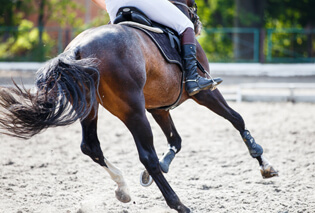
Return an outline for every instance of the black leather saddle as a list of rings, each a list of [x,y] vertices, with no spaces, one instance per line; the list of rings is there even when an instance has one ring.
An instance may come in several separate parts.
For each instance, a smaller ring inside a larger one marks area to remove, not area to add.
[[[151,26],[152,26],[152,21],[141,11],[135,7],[121,7],[118,11],[116,15],[116,19],[114,20],[114,24],[117,24],[121,22],[127,21],[131,21],[139,23],[144,25]]]
[[[179,53],[180,51],[180,41],[178,33],[172,29],[153,21],[148,18],[142,11],[135,7],[131,7],[127,6],[129,7],[121,7],[118,11],[116,15],[116,17],[113,23],[116,24],[123,22],[128,21],[136,22],[147,26],[160,28],[168,37],[170,41],[171,45],[172,48],[176,48]]]

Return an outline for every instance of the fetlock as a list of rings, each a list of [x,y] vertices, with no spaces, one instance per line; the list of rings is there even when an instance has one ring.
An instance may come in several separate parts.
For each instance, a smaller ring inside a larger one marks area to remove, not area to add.
[[[256,158],[262,155],[263,153],[263,149],[260,145],[255,142],[254,138],[253,138],[248,130],[246,130],[242,133],[242,137],[249,151],[250,155],[254,158]]]
[[[90,145],[86,144],[83,140],[82,142],[81,145],[81,150],[84,154],[89,156],[93,161],[101,165],[101,166],[105,166],[107,167],[106,163],[105,163],[103,154],[101,150],[100,146],[96,146],[92,147],[95,149],[91,149]]]

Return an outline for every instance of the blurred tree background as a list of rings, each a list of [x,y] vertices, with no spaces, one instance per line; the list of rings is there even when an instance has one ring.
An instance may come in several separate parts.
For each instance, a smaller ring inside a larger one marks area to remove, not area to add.
[[[203,24],[204,31],[199,40],[205,50],[210,61],[254,61],[266,62],[266,56],[272,57],[283,58],[288,62],[314,62],[315,52],[315,14],[313,11],[315,4],[315,0],[258,0],[196,0],[198,7],[198,13]]]
[[[108,18],[105,17],[105,10],[103,14],[93,20],[89,23],[85,24],[82,16],[85,12],[84,5],[72,0],[37,0],[33,1],[29,0],[0,0],[0,37],[1,41],[0,46],[0,61],[45,61],[50,58],[54,57],[64,49],[66,45],[70,42],[73,31],[82,31],[87,28],[93,26],[97,26],[108,23]],[[48,23],[53,23],[54,26],[47,26]]]
[[[315,0],[239,0],[196,0],[198,7],[198,14],[203,24],[203,33],[198,39],[205,50],[210,61],[215,62],[315,62],[315,13],[311,10],[315,9]],[[105,24],[110,20],[104,11],[98,10],[92,19],[86,19],[90,12],[90,0],[75,1],[71,0],[0,0],[0,61],[44,61],[59,54],[76,34],[89,27]],[[52,27],[50,23],[55,23]]]

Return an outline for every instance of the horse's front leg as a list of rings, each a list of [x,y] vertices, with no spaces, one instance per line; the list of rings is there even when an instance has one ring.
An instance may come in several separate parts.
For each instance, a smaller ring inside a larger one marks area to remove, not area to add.
[[[83,136],[81,145],[81,149],[83,153],[87,155],[95,162],[102,166],[109,174],[111,178],[118,185],[115,191],[116,197],[119,201],[126,203],[132,200],[130,196],[128,187],[124,179],[121,171],[105,158],[101,149],[97,134],[97,118],[90,118],[88,117],[81,122]]]
[[[278,176],[278,172],[274,169],[270,162],[263,156],[263,149],[260,145],[256,143],[254,138],[253,138],[248,130],[243,130],[245,131],[240,131],[242,138],[246,145],[249,151],[250,155],[258,160],[260,167],[261,174],[264,179],[269,178],[276,176]]]
[[[245,129],[245,124],[243,119],[240,114],[235,111],[231,108],[229,106],[221,94],[218,89],[214,90],[215,91],[205,90],[200,92],[192,97],[195,101],[204,106],[205,106],[217,114],[221,116],[230,121],[235,128],[240,132],[241,136],[247,147],[251,156],[257,159],[261,168],[261,173],[264,178],[268,178],[278,176],[278,174],[267,160],[266,158],[262,156],[263,150],[261,146],[255,142],[254,138],[251,135],[249,131]],[[208,60],[204,51],[199,43],[197,41],[197,58],[206,69],[206,70],[210,70]]]
[[[152,115],[155,120],[161,128],[168,141],[168,147],[166,151],[162,157],[159,161],[160,167],[163,173],[168,173],[170,165],[176,154],[180,151],[181,147],[181,138],[177,131],[170,115],[169,111],[154,109],[150,109],[152,110],[148,110]],[[140,178],[140,184],[145,187],[147,187],[151,185],[153,181],[153,180],[146,169],[141,173]]]
[[[263,149],[260,145],[256,143],[254,138],[251,135],[249,131],[245,129],[245,124],[243,119],[240,114],[233,110],[227,103],[221,94],[218,89],[213,91],[207,90],[208,91],[203,91],[194,96],[193,99],[200,104],[208,108],[217,114],[221,116],[230,121],[233,126],[239,131],[242,138],[249,151],[250,155],[254,158],[258,160],[263,178],[268,178],[278,176],[278,174],[268,161],[263,155]]]

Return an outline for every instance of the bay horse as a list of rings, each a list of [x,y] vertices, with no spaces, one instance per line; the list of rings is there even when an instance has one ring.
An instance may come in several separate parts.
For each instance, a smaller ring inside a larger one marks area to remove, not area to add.
[[[38,72],[35,89],[27,90],[16,85],[12,88],[0,88],[0,127],[5,130],[5,134],[23,138],[29,138],[50,127],[69,125],[79,119],[82,127],[82,134],[81,151],[103,167],[117,184],[116,197],[122,202],[127,202],[131,200],[127,186],[121,171],[105,158],[101,149],[97,134],[98,107],[102,106],[122,121],[132,134],[137,148],[140,160],[162,193],[169,207],[179,212],[190,212],[189,208],[182,203],[165,178],[162,171],[167,172],[171,161],[181,148],[181,138],[174,125],[169,110],[163,110],[158,108],[170,105],[175,102],[180,93],[182,73],[178,65],[167,63],[156,46],[150,38],[141,31],[127,26],[119,25],[108,25],[86,30],[73,39],[64,52],[47,62]],[[191,97],[184,91],[178,104],[192,98],[197,103],[206,107],[229,121],[239,131],[253,158],[258,160],[263,177],[270,177],[277,176],[277,173],[262,155],[262,149],[257,152],[257,147],[261,148],[245,128],[245,124],[241,116],[228,105],[218,89],[213,91],[205,90]],[[146,115],[146,110],[150,112],[166,136],[170,149],[174,151],[173,155],[167,155],[160,162],[154,148],[152,131]],[[189,17],[196,16],[195,12],[192,8],[195,4],[194,0],[173,0],[174,4]],[[203,67],[209,70],[208,60],[201,46],[197,42],[197,58]]]

